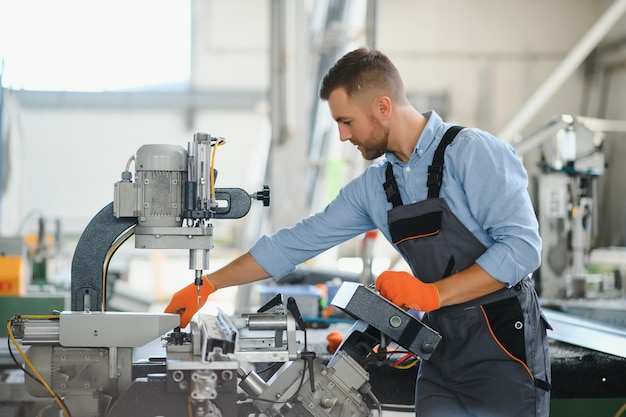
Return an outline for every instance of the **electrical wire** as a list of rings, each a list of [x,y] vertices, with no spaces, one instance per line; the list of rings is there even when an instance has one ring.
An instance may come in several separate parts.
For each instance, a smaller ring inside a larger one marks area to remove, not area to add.
[[[21,235],[23,234],[23,230],[30,219],[36,215],[43,216],[43,212],[44,211],[39,208],[35,208],[28,212],[24,217],[20,223],[17,230],[16,235]]]
[[[225,144],[226,140],[223,138],[215,138],[215,143],[212,145],[213,147],[210,166],[210,194],[211,198],[215,198],[215,177],[214,172],[215,158],[217,147]]]
[[[619,417],[623,415],[624,411],[626,411],[626,403],[624,403],[618,410],[615,414],[614,417]]]
[[[14,355],[11,346],[11,339],[7,337],[7,346],[9,354],[16,365],[26,374],[30,377],[37,382],[42,385],[40,381],[38,380],[34,374],[33,374],[22,365]]]
[[[381,404],[381,409],[384,411],[390,411],[396,413],[407,413],[411,412],[411,414],[415,414],[415,406],[413,405],[391,404]]]
[[[35,379],[44,387],[60,408],[66,417],[72,417],[67,407],[64,402],[48,384],[25,354],[14,336],[12,328],[13,323],[17,318],[28,319],[57,319],[60,317],[56,315],[25,315],[21,316],[14,316],[7,321],[7,332],[9,337],[19,352],[22,358],[36,377]],[[30,373],[27,374],[32,377]]]
[[[406,353],[405,355],[396,361],[392,364],[392,367],[401,369],[405,369],[403,368],[399,368],[403,362],[404,362],[408,359],[415,356],[411,353]]]
[[[278,366],[282,366],[282,363],[280,362],[274,362],[258,370],[255,370],[256,373],[260,375],[269,371],[277,367]]]
[[[404,370],[409,369],[417,365],[420,361],[417,357],[415,360],[405,365],[401,365],[395,366],[395,370],[396,369]]]
[[[373,401],[377,408],[378,413],[378,417],[382,417],[383,409],[382,411],[382,406],[380,402],[371,390],[369,392],[368,390],[368,395],[372,401]]]
[[[107,273],[109,264],[112,257],[119,247],[133,235],[134,233],[135,226],[133,226],[127,230],[115,240],[107,252],[105,258],[102,275],[102,292],[101,310],[106,312],[106,289]]]
[[[125,171],[130,171],[130,167],[131,163],[135,160],[135,155],[132,155],[128,160],[126,166]]]
[[[289,398],[285,400],[277,401],[267,399],[257,398],[253,399],[256,401],[268,402],[274,404],[282,404],[290,402],[294,398],[295,398],[300,391],[304,384],[306,372],[308,368],[308,364],[306,359],[302,359],[303,363],[303,368],[301,374],[300,380],[298,386],[296,390]],[[307,333],[306,328],[303,329],[304,337],[304,350],[307,351]],[[308,376],[312,378],[312,375]]]
[[[55,404],[50,404],[43,406],[39,411],[36,417],[44,417],[44,413],[54,405]]]
[[[295,398],[300,391],[304,384],[307,367],[307,363],[306,360],[303,360],[303,368],[298,386],[295,392],[287,399],[278,401],[260,398],[254,398],[254,401],[259,401],[266,402],[274,404],[284,404],[290,402],[294,398]]]

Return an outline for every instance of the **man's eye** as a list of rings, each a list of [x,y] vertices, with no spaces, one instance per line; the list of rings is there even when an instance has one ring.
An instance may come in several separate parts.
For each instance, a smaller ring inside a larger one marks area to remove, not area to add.
[[[350,125],[351,121],[343,121],[343,125],[344,124],[348,126]]]

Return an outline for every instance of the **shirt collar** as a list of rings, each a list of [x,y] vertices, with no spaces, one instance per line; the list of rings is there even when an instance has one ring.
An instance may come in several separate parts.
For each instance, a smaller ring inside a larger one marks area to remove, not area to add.
[[[441,131],[444,125],[442,118],[433,110],[431,110],[423,113],[423,116],[427,118],[428,120],[418,140],[413,153],[412,152],[411,159],[416,157],[418,158],[425,153],[432,144],[438,134],[442,135]],[[392,152],[386,152],[386,159],[394,164],[402,163],[398,157]]]

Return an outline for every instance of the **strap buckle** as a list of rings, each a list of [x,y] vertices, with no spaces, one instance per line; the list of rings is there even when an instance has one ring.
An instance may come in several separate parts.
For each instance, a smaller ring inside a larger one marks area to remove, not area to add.
[[[440,187],[442,183],[442,165],[430,165],[428,168],[427,186],[429,187],[435,186]]]

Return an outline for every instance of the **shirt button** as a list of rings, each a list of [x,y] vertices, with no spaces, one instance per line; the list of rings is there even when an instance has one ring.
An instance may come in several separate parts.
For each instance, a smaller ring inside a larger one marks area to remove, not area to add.
[[[418,152],[419,155],[421,155],[425,152],[421,149],[419,149]]]
[[[411,168],[407,166],[406,168],[405,166],[405,171],[408,172],[412,171],[411,170]]]

